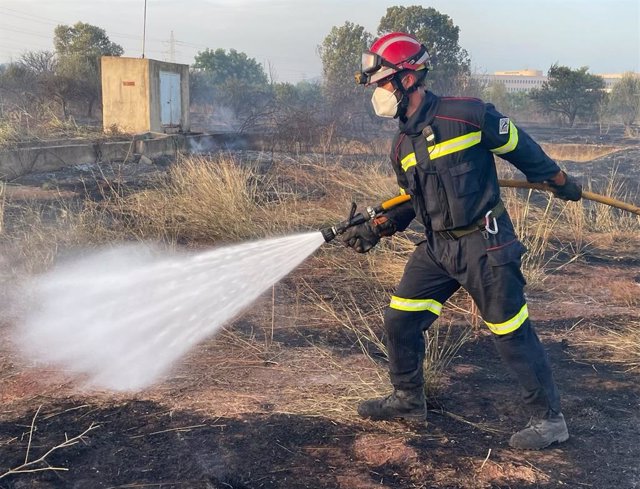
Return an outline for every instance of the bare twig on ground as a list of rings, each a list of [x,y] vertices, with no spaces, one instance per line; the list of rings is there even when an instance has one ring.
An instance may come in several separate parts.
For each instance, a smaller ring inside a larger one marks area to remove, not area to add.
[[[70,447],[84,440],[84,436],[100,426],[92,422],[88,428],[78,435],[68,438],[65,432],[65,441],[51,448],[39,457],[31,461],[28,460],[33,434],[35,430],[35,420],[42,406],[39,406],[32,420],[29,435],[29,439],[24,463],[16,467],[10,469],[0,475],[0,480],[11,475],[25,473],[31,473],[47,471],[67,471],[69,468],[52,466],[47,462],[47,458],[54,452],[61,449]]]
[[[198,424],[200,425],[195,425],[173,428],[144,434],[131,436],[131,439],[141,438],[149,436],[167,433],[172,432],[183,432],[190,431],[197,428],[210,427],[224,427],[227,425],[222,425]]]
[[[34,432],[35,422],[37,416],[41,409],[42,405],[39,405],[39,406],[35,413],[31,423],[28,443],[26,451],[24,464],[28,464],[29,453],[31,445],[33,432]]]
[[[488,451],[487,455],[484,460],[479,470],[479,471],[483,471],[482,470],[489,458],[491,454],[492,449],[490,448]]]
[[[502,434],[507,433],[506,431],[497,429],[483,423],[475,423],[466,419],[459,415],[453,413],[449,411],[437,411],[455,420],[462,422],[480,430],[491,433]]]

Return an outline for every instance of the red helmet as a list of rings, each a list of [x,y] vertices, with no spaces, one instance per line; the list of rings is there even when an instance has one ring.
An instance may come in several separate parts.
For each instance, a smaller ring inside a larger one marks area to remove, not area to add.
[[[362,54],[362,67],[361,82],[367,84],[376,83],[403,70],[414,70],[429,69],[429,55],[426,48],[412,35],[400,32],[395,32],[384,35],[375,41],[368,52]]]

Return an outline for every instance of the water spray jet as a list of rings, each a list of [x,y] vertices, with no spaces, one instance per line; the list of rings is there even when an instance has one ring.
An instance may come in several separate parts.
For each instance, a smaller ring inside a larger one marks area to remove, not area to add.
[[[217,332],[301,263],[325,242],[319,231],[247,242],[197,253],[169,252],[144,244],[116,246],[59,264],[47,273],[34,278],[27,288],[26,295],[31,297],[30,309],[17,328],[15,340],[25,356],[39,363],[51,364],[82,379],[88,387],[122,391],[137,391],[160,381],[176,362],[195,346]]]

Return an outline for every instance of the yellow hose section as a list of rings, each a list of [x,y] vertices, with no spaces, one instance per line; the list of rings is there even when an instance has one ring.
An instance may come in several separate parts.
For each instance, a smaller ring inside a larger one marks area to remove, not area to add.
[[[408,195],[399,195],[382,203],[381,206],[384,211],[388,210],[394,207],[410,200],[412,196]]]

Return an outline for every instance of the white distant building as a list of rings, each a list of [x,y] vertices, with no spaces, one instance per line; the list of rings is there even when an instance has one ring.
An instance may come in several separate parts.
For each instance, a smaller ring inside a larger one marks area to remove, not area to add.
[[[605,85],[605,91],[610,92],[614,85],[621,79],[624,74],[620,73],[616,74],[597,74],[604,79]],[[636,78],[640,78],[640,73],[634,73]]]
[[[497,71],[492,74],[476,74],[474,77],[488,84],[499,82],[503,84],[509,93],[522,92],[527,92],[534,88],[541,88],[542,84],[547,81],[547,76],[545,76],[541,70],[535,70],[528,69],[524,70],[502,71]]]
[[[543,83],[547,81],[548,77],[540,70],[524,69],[526,70],[501,71],[497,71],[492,74],[475,74],[474,78],[483,81],[488,84],[498,82],[503,83],[508,93],[527,92],[534,88],[541,88]],[[597,74],[604,79],[605,85],[605,91],[610,92],[613,86],[622,78],[623,74]],[[634,75],[640,77],[639,72]]]

